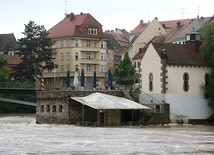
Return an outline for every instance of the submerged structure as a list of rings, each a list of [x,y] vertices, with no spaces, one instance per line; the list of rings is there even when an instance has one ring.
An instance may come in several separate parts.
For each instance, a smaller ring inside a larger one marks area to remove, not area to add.
[[[70,91],[41,91],[37,93],[36,121],[39,124],[47,123],[48,124],[70,124],[93,125],[111,125],[140,124],[144,124],[144,119],[146,114],[151,112],[151,108],[133,101],[126,99],[123,91]]]

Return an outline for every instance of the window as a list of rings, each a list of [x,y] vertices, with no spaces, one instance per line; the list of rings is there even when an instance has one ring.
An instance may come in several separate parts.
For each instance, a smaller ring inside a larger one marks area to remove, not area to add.
[[[66,40],[66,46],[69,47],[70,47],[70,41],[68,40]]]
[[[153,90],[153,74],[151,72],[149,75],[149,91],[152,92]]]
[[[88,34],[96,35],[97,33],[97,28],[88,28]]]
[[[64,65],[61,65],[61,71],[64,72]]]
[[[105,53],[101,53],[101,59],[100,57],[101,61],[105,61],[106,59],[106,54]]]
[[[62,105],[59,105],[59,112],[62,112]]]
[[[183,76],[183,89],[186,93],[189,89],[189,74],[188,73],[184,73]]]
[[[44,112],[44,105],[41,105],[41,112]]]
[[[79,43],[78,39],[75,39],[74,44],[75,47],[78,47],[78,41]]]
[[[106,70],[105,66],[103,65],[100,66],[100,71],[103,72],[107,71]]]
[[[204,77],[205,82],[205,86],[209,86],[210,81],[210,77],[209,73],[206,73]]]
[[[160,105],[156,105],[156,112],[160,112]]]
[[[79,69],[78,65],[75,65],[75,71],[78,72],[78,67]]]
[[[140,61],[138,61],[138,68],[140,68]]]
[[[50,105],[47,105],[47,110],[46,108],[47,111],[45,112],[50,112]]]
[[[70,65],[67,65],[67,72],[69,70],[70,72]]]
[[[60,56],[60,60],[63,61],[64,59],[64,53],[61,53]]]
[[[88,51],[86,54],[86,59],[89,59],[90,61],[90,53]]]
[[[106,48],[106,41],[101,41],[101,48]]]
[[[88,68],[86,68],[87,72],[90,72],[90,65],[85,66]]]
[[[66,60],[69,60],[70,58],[70,52],[66,52]]]
[[[75,52],[75,60],[78,60],[78,52]]]
[[[52,109],[52,112],[56,112],[56,106],[54,105]]]
[[[64,40],[61,40],[61,47],[64,47]]]
[[[90,47],[90,41],[87,41],[87,47]]]

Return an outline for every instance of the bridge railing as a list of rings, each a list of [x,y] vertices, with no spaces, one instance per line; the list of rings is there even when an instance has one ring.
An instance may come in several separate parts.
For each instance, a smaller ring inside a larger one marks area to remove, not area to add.
[[[19,89],[23,88],[24,89],[35,89],[35,84],[33,83],[26,83],[12,82],[0,82],[0,88],[4,88],[17,89],[18,88]]]

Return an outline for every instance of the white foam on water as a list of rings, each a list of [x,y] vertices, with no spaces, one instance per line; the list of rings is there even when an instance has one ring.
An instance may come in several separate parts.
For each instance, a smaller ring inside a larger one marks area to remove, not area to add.
[[[79,154],[138,154],[180,154],[214,154],[214,126],[195,126],[191,125],[159,127],[107,127],[85,127],[72,125],[40,124],[35,124],[35,116],[0,116],[0,154],[7,154],[14,155],[19,154],[23,155],[32,154],[58,154],[62,155]]]

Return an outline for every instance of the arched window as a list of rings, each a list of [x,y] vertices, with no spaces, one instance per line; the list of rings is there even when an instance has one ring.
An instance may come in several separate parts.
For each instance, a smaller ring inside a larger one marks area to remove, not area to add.
[[[183,76],[183,89],[186,93],[189,89],[189,74],[188,73],[184,73]]]
[[[151,93],[153,90],[153,74],[151,72],[149,75],[149,89]]]

